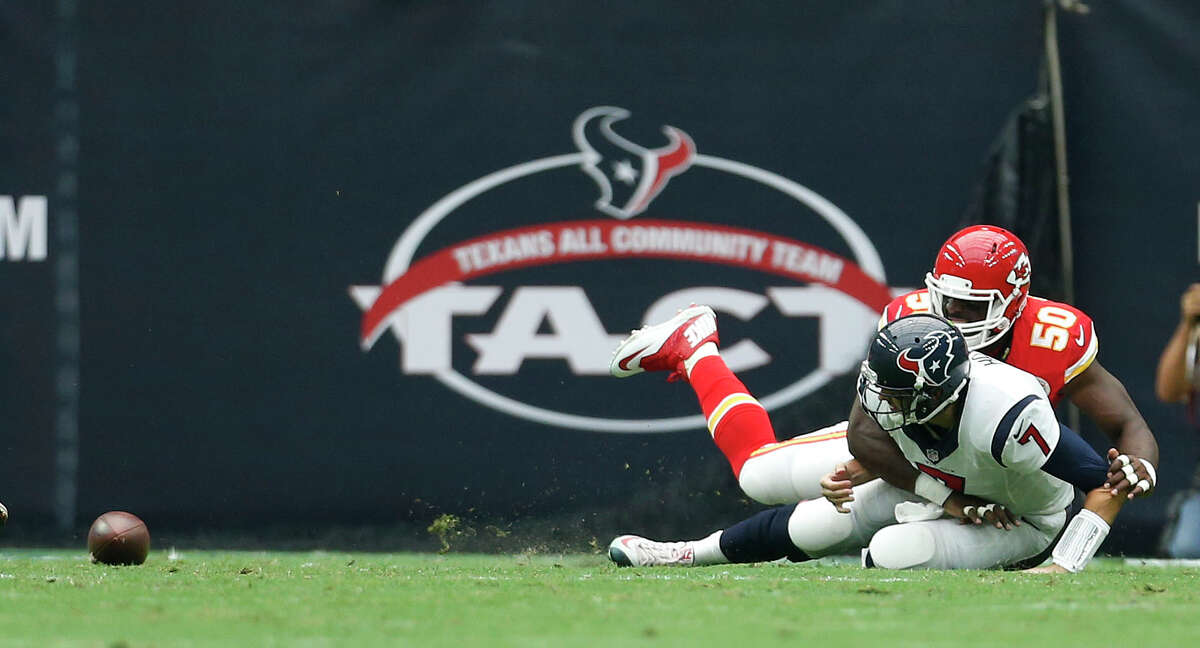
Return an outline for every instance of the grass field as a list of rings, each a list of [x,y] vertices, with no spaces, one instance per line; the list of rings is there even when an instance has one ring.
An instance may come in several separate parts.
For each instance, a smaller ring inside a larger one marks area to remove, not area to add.
[[[1200,568],[1146,566],[1115,559],[1095,561],[1083,575],[1056,576],[970,571],[950,573],[865,571],[848,561],[800,565],[776,564],[698,568],[616,569],[601,555],[467,555],[245,552],[155,552],[140,568],[91,565],[80,551],[0,550],[0,646],[547,646],[753,646],[815,644],[842,646],[1015,646],[1200,645]]]

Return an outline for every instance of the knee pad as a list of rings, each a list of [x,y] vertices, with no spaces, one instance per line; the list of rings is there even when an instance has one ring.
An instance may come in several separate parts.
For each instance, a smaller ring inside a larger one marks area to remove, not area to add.
[[[853,533],[854,525],[853,514],[840,513],[825,499],[802,501],[796,507],[788,521],[788,533],[793,543],[807,554],[818,555],[825,549],[845,541]]]
[[[906,569],[925,566],[934,558],[936,547],[934,535],[926,525],[915,523],[891,525],[880,530],[870,540],[868,553],[864,560],[868,559],[874,566],[887,569]]]

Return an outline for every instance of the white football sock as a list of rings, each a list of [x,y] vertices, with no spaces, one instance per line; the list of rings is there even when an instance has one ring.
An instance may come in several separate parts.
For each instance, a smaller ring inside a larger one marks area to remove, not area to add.
[[[693,547],[694,565],[698,566],[720,564],[725,564],[729,562],[728,558],[720,551],[719,540],[723,531],[717,531],[704,538],[693,542]]]
[[[711,342],[706,342],[696,349],[691,356],[684,360],[684,364],[685,370],[689,378],[692,371],[696,363],[704,357],[715,356],[719,355],[718,349],[715,343]]]

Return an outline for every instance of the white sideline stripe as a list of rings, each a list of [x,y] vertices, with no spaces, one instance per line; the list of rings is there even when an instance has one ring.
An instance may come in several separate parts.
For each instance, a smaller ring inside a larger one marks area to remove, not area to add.
[[[1165,559],[1143,558],[1126,558],[1123,564],[1133,566],[1160,567],[1200,567],[1200,559]]]
[[[708,419],[708,427],[711,434],[715,435],[716,428],[727,413],[732,409],[740,405],[752,405],[762,408],[762,406],[755,398],[745,392],[731,394],[722,399]]]

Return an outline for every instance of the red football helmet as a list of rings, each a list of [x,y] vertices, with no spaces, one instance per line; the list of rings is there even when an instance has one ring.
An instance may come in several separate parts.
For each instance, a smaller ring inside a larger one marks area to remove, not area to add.
[[[1031,276],[1031,267],[1026,247],[1013,233],[995,226],[977,225],[962,230],[951,236],[939,250],[932,273],[927,273],[925,280],[930,295],[932,312],[952,320],[962,332],[970,349],[979,350],[997,341],[1006,333],[1021,314],[1027,301]],[[965,311],[976,313],[965,317],[961,313]]]

